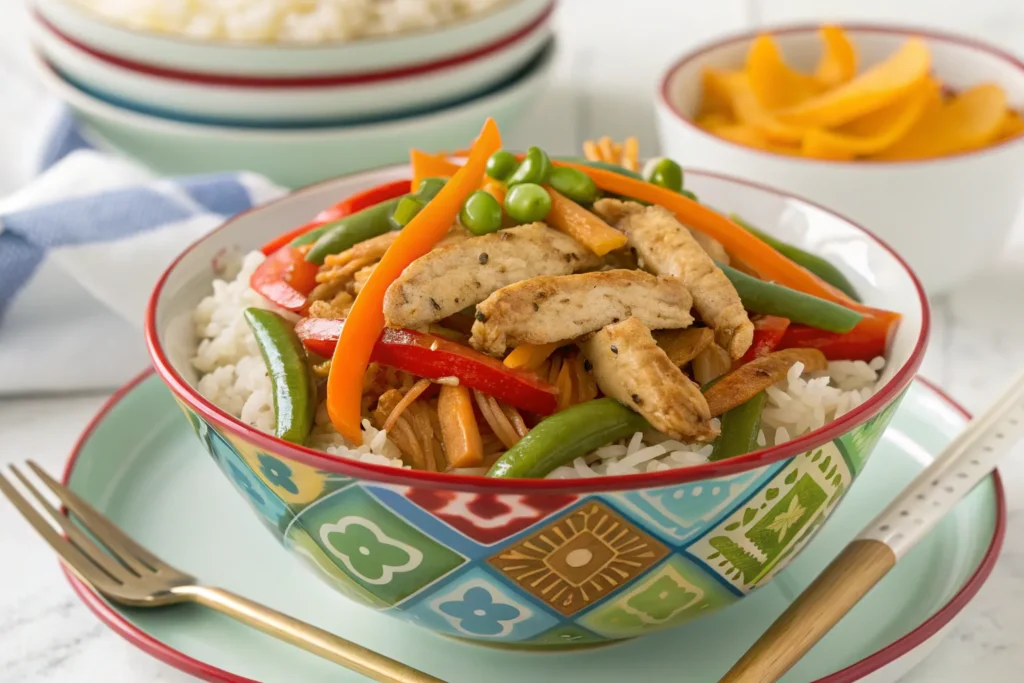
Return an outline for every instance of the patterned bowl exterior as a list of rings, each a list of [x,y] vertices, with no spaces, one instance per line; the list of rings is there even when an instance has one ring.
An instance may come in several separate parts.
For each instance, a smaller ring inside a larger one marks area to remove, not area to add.
[[[816,449],[759,468],[679,485],[590,494],[531,494],[477,493],[371,482],[325,471],[262,449],[210,424],[181,403],[196,433],[225,474],[282,544],[304,558],[328,583],[349,598],[442,634],[493,645],[533,648],[586,647],[673,627],[733,603],[769,581],[794,558],[829,516],[864,466],[902,397],[902,393],[863,424]]]

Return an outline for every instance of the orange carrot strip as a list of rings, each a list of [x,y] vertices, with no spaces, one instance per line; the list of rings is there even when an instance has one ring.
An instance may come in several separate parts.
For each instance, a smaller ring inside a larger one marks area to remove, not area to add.
[[[557,342],[550,343],[537,345],[529,344],[524,344],[517,347],[504,359],[504,366],[511,368],[517,368],[536,371],[561,344]]]
[[[474,412],[470,390],[464,386],[453,386],[443,385],[438,398],[438,416],[447,460],[452,468],[479,467],[483,462],[483,454],[482,439]]]
[[[447,178],[453,176],[460,167],[448,160],[446,156],[432,154],[418,150],[410,150],[410,163],[413,173],[411,191],[416,192],[424,178],[437,177]]]
[[[351,309],[335,349],[327,384],[327,409],[333,425],[345,437],[358,446],[362,443],[360,406],[363,380],[372,352],[384,328],[383,301],[386,290],[412,261],[424,255],[446,236],[466,199],[481,183],[488,158],[501,147],[501,136],[494,119],[488,119],[473,146],[467,162],[399,234],[364,284]]]
[[[555,385],[558,391],[558,411],[564,410],[572,406],[574,397],[572,377],[571,362],[565,360],[562,365],[556,380]]]
[[[545,186],[551,198],[551,208],[545,220],[552,227],[569,235],[596,254],[602,256],[627,244],[627,238],[625,234],[611,227],[597,216],[556,191],[549,186]]]
[[[496,180],[488,178],[484,181],[482,189],[493,197],[498,201],[499,205],[504,206],[505,198],[507,192],[504,184]]]

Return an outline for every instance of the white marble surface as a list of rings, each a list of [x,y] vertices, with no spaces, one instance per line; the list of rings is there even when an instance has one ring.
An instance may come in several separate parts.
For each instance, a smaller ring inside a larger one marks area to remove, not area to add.
[[[555,87],[523,127],[519,137],[564,153],[577,148],[583,138],[605,133],[620,138],[638,131],[644,153],[656,151],[650,96],[659,67],[690,44],[757,22],[830,19],[886,19],[951,28],[986,37],[1024,55],[1024,6],[1016,0],[856,0],[697,1],[693,0],[564,0],[558,14],[562,42]],[[50,553],[5,502],[0,507],[0,683],[185,681],[191,678],[138,652],[98,622],[72,594]],[[980,409],[1000,388],[1011,369],[1024,365],[1024,324],[1014,304],[1024,289],[1024,231],[1018,230],[1013,241],[986,272],[955,294],[934,301],[934,337],[922,372],[971,409]],[[1009,525],[1003,553],[991,579],[960,619],[954,632],[935,655],[907,679],[911,683],[954,683],[970,680],[992,683],[1017,681],[1024,666],[1024,519],[1024,466],[1019,457],[1002,469],[1009,495]],[[2,0],[0,10],[0,196],[31,178],[32,154],[53,104],[27,71],[24,12],[18,0]],[[31,457],[58,473],[75,438],[104,400],[104,394],[0,400],[0,464]]]

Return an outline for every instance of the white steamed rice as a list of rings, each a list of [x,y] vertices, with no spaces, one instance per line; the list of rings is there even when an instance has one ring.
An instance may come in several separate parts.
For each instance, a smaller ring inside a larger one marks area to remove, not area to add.
[[[274,427],[273,403],[270,380],[256,342],[242,314],[247,307],[270,308],[294,318],[293,314],[277,309],[249,287],[249,278],[265,256],[254,251],[243,258],[241,269],[233,279],[213,281],[213,294],[200,301],[193,318],[199,343],[192,364],[200,374],[198,389],[203,396],[233,416],[261,430],[272,432]],[[832,361],[825,372],[803,374],[803,364],[794,364],[785,379],[766,390],[768,397],[758,441],[761,446],[780,444],[816,429],[859,406],[873,394],[885,361],[880,357],[870,361]],[[684,444],[657,432],[637,432],[630,438],[603,447],[551,472],[547,478],[576,478],[660,471],[706,463],[713,447],[707,444]],[[356,448],[336,431],[321,405],[307,446],[363,462],[404,467],[398,447],[364,418],[364,444]],[[468,474],[483,474],[485,469],[456,470]]]

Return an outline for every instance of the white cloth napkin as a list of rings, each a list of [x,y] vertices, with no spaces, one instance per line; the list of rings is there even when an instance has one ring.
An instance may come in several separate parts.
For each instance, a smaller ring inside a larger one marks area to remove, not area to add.
[[[142,330],[143,317],[150,292],[164,269],[184,248],[234,214],[282,195],[285,191],[262,177],[247,173],[221,174],[161,180],[133,163],[88,149],[75,129],[65,123],[49,147],[47,158],[56,162],[26,188],[0,201],[0,395],[111,389],[121,384],[148,365]]]

